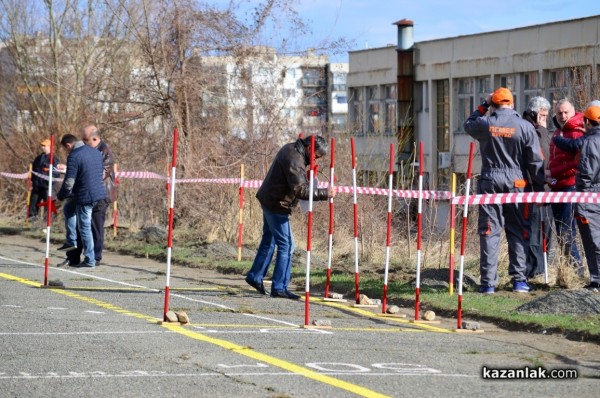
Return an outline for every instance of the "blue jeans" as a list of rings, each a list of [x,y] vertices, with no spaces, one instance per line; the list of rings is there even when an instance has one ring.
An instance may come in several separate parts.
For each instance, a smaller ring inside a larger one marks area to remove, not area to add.
[[[576,242],[576,221],[574,215],[574,205],[571,203],[553,203],[551,206],[554,217],[556,230],[557,242],[562,254],[568,258],[569,264],[579,269],[582,265],[582,261],[578,249]],[[553,189],[554,192],[576,192],[574,185],[557,189]]]
[[[294,242],[288,214],[281,214],[272,212],[262,206],[263,216],[263,234],[252,266],[245,278],[252,280],[257,283],[261,283],[267,273],[276,247],[277,247],[277,252],[272,281],[272,291],[287,290],[291,277],[291,266],[294,247]]]
[[[65,223],[66,237],[66,243],[72,246],[77,246],[77,229],[76,205],[73,199],[67,199],[64,203],[63,207],[63,211]]]
[[[92,219],[91,217],[93,208],[96,202],[84,205],[76,204],[77,225],[83,245],[84,262],[88,265],[95,266],[94,244],[91,223]]]

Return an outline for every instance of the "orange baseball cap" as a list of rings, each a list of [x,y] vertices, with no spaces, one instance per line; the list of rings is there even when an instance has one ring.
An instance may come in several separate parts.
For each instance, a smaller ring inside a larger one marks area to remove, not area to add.
[[[593,121],[600,122],[600,106],[590,106],[585,110],[584,115],[584,117],[588,119]]]
[[[502,105],[509,104],[513,104],[514,100],[512,92],[506,88],[502,87],[496,89],[492,95],[491,101],[495,104]]]
[[[45,139],[41,141],[40,140],[40,145],[43,146],[49,146],[51,145],[51,141],[49,139]]]

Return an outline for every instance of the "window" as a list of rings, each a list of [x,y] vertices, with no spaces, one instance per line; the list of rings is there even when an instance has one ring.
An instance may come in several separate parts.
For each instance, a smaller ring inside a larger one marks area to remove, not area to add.
[[[437,144],[438,158],[444,155],[440,155],[441,152],[450,152],[450,109],[449,100],[450,96],[448,80],[440,80],[435,82],[436,114],[436,124]],[[437,177],[438,182],[436,187],[445,189],[449,186],[450,168],[438,168]],[[461,89],[467,92],[474,82],[465,82]],[[459,93],[461,88],[459,83]]]
[[[529,72],[522,75],[522,79],[523,85],[522,83],[524,98],[524,108],[528,105],[530,100],[534,97],[540,95],[539,80],[539,72]]]
[[[559,100],[569,96],[570,92],[569,86],[571,81],[570,76],[570,70],[566,68],[562,69],[548,71],[548,98],[551,104],[555,104]]]
[[[392,135],[396,134],[397,125],[396,122],[396,103],[397,99],[396,92],[396,84],[395,84],[385,86],[385,111],[384,115],[385,119],[385,127],[384,125],[386,135]]]
[[[340,104],[346,104],[347,102],[347,97],[345,96],[339,96],[339,94],[336,98],[337,103]]]
[[[458,91],[458,101],[457,124],[455,130],[458,133],[464,133],[463,128],[464,123],[473,111],[474,109],[475,81],[474,79],[457,79]],[[444,149],[445,152],[450,149]],[[443,149],[437,148],[441,151]]]
[[[380,129],[380,118],[379,114],[380,110],[380,106],[379,102],[371,102],[369,106],[369,117],[368,134],[374,134],[379,133]]]
[[[349,106],[349,121],[352,131],[356,135],[364,135],[364,124],[365,118],[363,97],[364,99],[364,87],[358,87],[350,90],[351,96],[350,95],[351,106]]]

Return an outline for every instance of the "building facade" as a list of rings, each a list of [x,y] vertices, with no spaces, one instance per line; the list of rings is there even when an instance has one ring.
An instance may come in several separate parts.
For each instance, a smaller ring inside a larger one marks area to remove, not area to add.
[[[368,151],[375,145],[368,139],[373,129],[371,121],[385,117],[380,107],[378,113],[370,106],[372,100],[383,100],[381,88],[377,91],[379,99],[366,89],[371,85],[380,87],[392,84],[395,80],[389,75],[396,73],[397,97],[396,135],[400,140],[409,136],[414,127],[414,142],[423,141],[425,148],[424,168],[433,189],[448,189],[451,172],[465,173],[470,139],[464,132],[462,126],[467,117],[490,92],[500,86],[509,87],[515,98],[515,109],[521,114],[532,96],[540,95],[555,103],[559,99],[567,96],[573,99],[577,108],[581,111],[590,100],[600,98],[598,86],[600,69],[600,16],[549,23],[515,29],[412,43],[412,22],[407,20],[397,21],[398,35],[397,46],[351,52],[348,83],[350,95],[349,125],[361,146],[360,152]],[[385,162],[374,160],[364,167],[383,172]],[[474,162],[474,170],[479,170],[480,160],[477,155]],[[398,142],[401,148],[398,158],[405,156],[402,142]],[[380,142],[394,141],[393,133],[389,140],[385,136]],[[411,100],[406,102],[406,92],[411,92]]]

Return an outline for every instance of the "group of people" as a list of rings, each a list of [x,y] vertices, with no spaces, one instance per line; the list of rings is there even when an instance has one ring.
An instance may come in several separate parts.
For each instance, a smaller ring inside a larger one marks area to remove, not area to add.
[[[107,210],[110,203],[116,200],[117,191],[114,167],[114,156],[108,145],[102,140],[100,132],[96,126],[89,124],[81,128],[79,138],[72,134],[66,134],[61,139],[60,144],[68,153],[66,165],[59,164],[56,158],[54,167],[64,173],[63,182],[56,196],[60,200],[64,202],[63,207],[66,235],[64,244],[58,250],[66,251],[66,259],[58,265],[93,268],[101,262],[104,243],[104,226]],[[45,140],[41,142],[43,153],[34,160],[33,170],[47,174],[49,166],[50,140]],[[33,207],[38,195],[43,195],[43,189],[49,190],[47,180],[35,176],[32,180],[33,188],[30,202]]]
[[[567,98],[559,100],[554,107],[555,115],[551,120],[548,115],[553,108],[544,97],[532,97],[522,116],[514,110],[514,98],[510,90],[501,86],[488,96],[471,115],[464,124],[465,131],[479,142],[482,163],[478,194],[506,193],[549,190],[555,192],[600,192],[600,101],[592,101],[583,112],[576,112],[574,104]],[[550,206],[526,203],[480,205],[477,230],[480,236],[480,293],[493,294],[498,286],[497,264],[501,234],[504,228],[508,244],[509,272],[514,292],[529,292],[534,290],[527,280],[544,271],[542,235],[549,241],[552,220],[554,222],[557,241],[561,253],[576,270],[580,277],[584,275],[582,262],[576,242],[576,225],[578,225],[591,281],[585,288],[598,289],[600,285],[600,231],[600,204],[568,203],[554,203]],[[550,119],[555,126],[553,133],[549,132]]]

